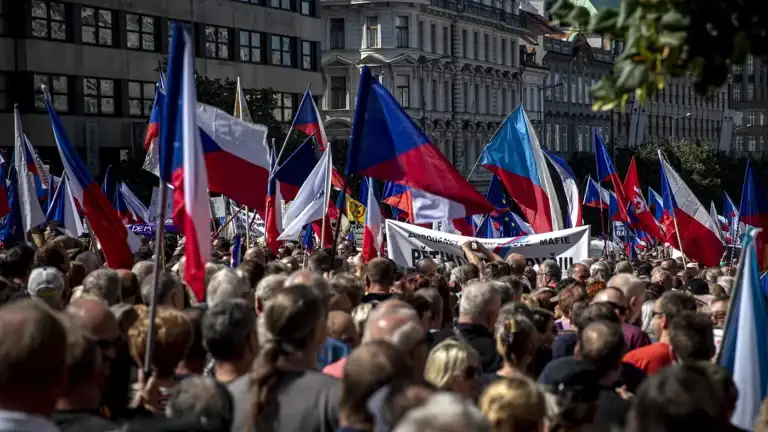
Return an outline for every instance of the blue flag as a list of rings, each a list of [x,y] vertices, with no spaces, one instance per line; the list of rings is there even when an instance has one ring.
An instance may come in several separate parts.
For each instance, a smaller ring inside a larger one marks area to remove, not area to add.
[[[8,196],[9,206],[11,210],[0,227],[0,242],[7,248],[24,241],[25,239],[22,221],[21,209],[19,204],[17,188],[17,176],[15,168],[11,168],[10,176],[10,180],[8,188]],[[0,175],[5,179],[5,169],[4,164],[0,166]]]

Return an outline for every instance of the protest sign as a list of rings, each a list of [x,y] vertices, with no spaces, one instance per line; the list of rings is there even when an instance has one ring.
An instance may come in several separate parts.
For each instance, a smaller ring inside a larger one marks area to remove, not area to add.
[[[468,263],[460,245],[467,241],[475,240],[502,257],[512,252],[521,254],[526,257],[528,265],[535,266],[548,259],[556,260],[564,272],[573,264],[588,258],[590,234],[589,226],[585,226],[542,234],[512,238],[484,239],[468,237],[436,231],[397,221],[386,220],[386,229],[388,256],[399,266],[413,267],[419,259],[428,257],[446,262],[450,261],[460,264]]]
[[[153,187],[153,190],[150,204],[148,208],[148,218],[147,222],[152,223],[157,223],[159,218],[160,210],[160,187]],[[167,218],[173,215],[173,195],[174,191],[169,187],[166,193],[166,207],[165,214]]]

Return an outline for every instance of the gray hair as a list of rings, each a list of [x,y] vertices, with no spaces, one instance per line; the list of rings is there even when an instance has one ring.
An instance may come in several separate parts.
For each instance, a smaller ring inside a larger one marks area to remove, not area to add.
[[[203,317],[201,325],[202,339],[205,348],[215,360],[233,362],[242,360],[249,339],[256,328],[256,314],[254,308],[244,300],[238,299],[228,299],[219,302],[207,310]]]
[[[709,268],[705,270],[705,280],[710,283],[717,283],[719,279],[719,278],[723,276],[723,271],[719,268]]]
[[[94,252],[86,251],[79,254],[75,259],[75,261],[82,263],[85,268],[87,274],[88,274],[98,269],[101,265],[99,257]]]
[[[206,287],[206,301],[209,307],[213,306],[217,303],[229,299],[244,299],[246,295],[250,290],[249,286],[233,269],[225,268],[216,272],[211,278]]]
[[[637,277],[631,274],[625,273],[619,273],[609,279],[605,286],[612,288],[620,289],[627,299],[640,296],[646,290],[646,283],[641,280]]]
[[[83,292],[96,295],[103,299],[111,306],[121,302],[121,287],[119,275],[115,270],[107,269],[96,269],[88,274],[83,281]]]
[[[729,296],[730,294],[731,296],[732,288],[735,282],[735,278],[732,276],[719,276],[717,279],[717,284],[721,286]]]
[[[453,393],[440,391],[434,394],[421,406],[411,409],[396,426],[393,432],[439,432],[459,430],[478,432],[490,432],[491,428],[485,416],[471,401]]]
[[[654,314],[653,313],[653,309],[655,304],[655,300],[646,300],[643,304],[641,308],[642,330],[649,335],[653,335],[653,329],[652,322]]]
[[[269,299],[273,294],[284,286],[287,278],[284,274],[274,274],[273,275],[269,275],[260,280],[256,286],[255,293],[255,297],[265,301]]]
[[[374,340],[384,340],[393,344],[406,353],[410,352],[416,345],[424,339],[424,330],[419,319],[418,315],[414,309],[403,302],[402,307],[398,304],[391,304],[387,307],[379,307],[372,310],[366,323],[362,337],[362,342],[368,342]]]
[[[547,259],[539,265],[539,273],[550,277],[555,281],[560,282],[562,274],[562,269],[556,261]]]
[[[133,266],[132,271],[136,276],[139,285],[141,285],[146,278],[151,275],[154,270],[155,266],[154,262],[146,261],[139,261]]]
[[[181,280],[174,274],[163,270],[160,275],[157,296],[158,305],[167,304],[174,292],[182,288]],[[149,306],[152,301],[152,296],[154,284],[154,278],[155,272],[153,271],[150,276],[146,277],[142,283],[140,288],[142,301],[145,305]]]
[[[463,290],[460,301],[459,310],[460,314],[474,320],[483,320],[483,315],[487,313],[492,303],[500,299],[501,296],[496,284],[488,282],[471,282]]]
[[[616,274],[627,273],[631,273],[633,272],[633,268],[631,264],[627,261],[621,261],[616,264],[615,271]]]
[[[450,270],[450,274],[449,281],[456,284],[463,285],[467,282],[469,277],[464,266],[458,266]]]
[[[606,262],[598,261],[590,266],[590,277],[594,278],[601,281],[607,281],[610,276],[610,268]]]
[[[503,328],[505,322],[520,317],[522,317],[532,322],[533,320],[533,315],[531,310],[525,303],[513,301],[502,306],[498,317],[494,327],[494,336],[497,338]]]
[[[285,286],[288,286],[301,284],[311,286],[321,297],[326,297],[331,296],[332,292],[327,280],[322,275],[318,273],[307,271],[297,271],[290,275],[285,282]]]
[[[233,399],[227,387],[223,384],[210,377],[200,376],[191,376],[179,382],[172,391],[166,407],[166,416],[170,418],[192,418],[199,419],[200,423],[208,430],[230,430],[234,419],[234,406]]]

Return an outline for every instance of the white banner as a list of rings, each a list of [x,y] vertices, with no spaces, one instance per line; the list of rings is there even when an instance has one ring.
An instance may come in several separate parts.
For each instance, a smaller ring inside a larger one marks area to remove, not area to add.
[[[153,190],[150,204],[148,208],[148,217],[150,219],[146,222],[153,223],[157,223],[159,219],[160,201],[160,191],[159,187],[153,187]],[[172,217],[173,212],[173,189],[168,188],[166,195],[166,218]]]
[[[549,258],[558,262],[564,272],[572,265],[588,258],[590,234],[590,226],[585,226],[541,234],[512,238],[486,239],[468,237],[436,231],[397,221],[386,220],[386,231],[388,255],[398,266],[413,267],[418,260],[426,257],[463,264],[468,262],[460,245],[469,240],[475,240],[503,258],[512,252],[521,254],[526,257],[528,265],[534,266]]]

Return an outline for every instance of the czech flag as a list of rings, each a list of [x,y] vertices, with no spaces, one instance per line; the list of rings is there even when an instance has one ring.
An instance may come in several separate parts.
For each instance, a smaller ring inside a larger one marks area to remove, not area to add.
[[[361,73],[356,107],[348,152],[347,172],[369,177],[383,181],[392,181],[436,196],[452,202],[451,209],[454,213],[460,207],[461,217],[481,213],[489,213],[495,209],[461,175],[424,134],[392,96],[371,74],[370,70],[364,66]],[[442,219],[452,219],[459,216],[453,214]]]
[[[594,132],[597,178],[598,183],[602,184],[603,182],[610,181],[612,184],[614,192],[618,201],[619,207],[620,221],[630,221],[626,211],[626,201],[623,190],[623,185],[610,157],[602,139],[596,128]]]
[[[760,269],[768,269],[768,263],[766,241],[767,237],[765,231],[768,227],[768,199],[762,186],[754,174],[750,161],[748,159],[746,168],[744,184],[742,191],[741,203],[738,214],[739,222],[756,228],[760,228],[763,230],[755,236],[755,244],[757,249],[758,263]]]
[[[513,230],[513,221],[507,200],[503,190],[503,186],[498,176],[493,175],[490,182],[488,190],[486,194],[486,198],[496,209],[490,216],[494,224],[498,225],[498,235],[501,237],[508,237]]]
[[[71,237],[79,237],[85,233],[84,225],[72,195],[72,190],[65,172],[62,177],[62,180],[54,194],[52,204],[47,213],[46,219],[51,222],[57,222],[62,229]]]
[[[146,156],[143,166],[144,169],[154,174],[159,176],[159,158],[157,142],[160,136],[160,122],[162,114],[162,107],[164,103],[164,93],[165,81],[161,71],[160,79],[155,88],[155,93],[152,107],[144,141],[144,148],[146,152]]]
[[[606,203],[604,199],[603,188],[594,181],[591,176],[587,178],[587,183],[584,196],[583,205],[589,207],[607,209],[609,203]]]
[[[87,220],[91,233],[95,235],[100,244],[109,267],[117,269],[131,269],[135,260],[129,244],[129,235],[128,231],[109,201],[93,178],[87,167],[80,158],[74,145],[70,142],[60,118],[54,108],[49,95],[45,89],[45,104],[51,120],[53,132],[64,168],[68,175],[70,192],[75,201],[81,208]]]
[[[11,212],[10,201],[9,203],[6,169],[5,161],[0,157],[0,177],[0,219]]]
[[[147,223],[149,219],[149,210],[130,189],[126,183],[120,183],[118,190],[122,198],[125,202],[134,219],[141,224]]]
[[[273,150],[271,153],[273,171],[270,178],[266,200],[265,231],[265,242],[272,252],[277,254],[278,249],[284,242],[277,239],[283,231],[282,222],[283,217],[282,210],[280,185],[275,174],[275,170],[277,162],[276,152]]]
[[[29,153],[19,114],[18,109],[14,106],[15,136],[14,164],[18,180],[17,196],[20,208],[22,219],[22,229],[25,234],[34,227],[40,226],[45,220],[45,215],[38,200],[34,183],[36,168],[35,162],[29,160]]]
[[[638,177],[635,157],[632,157],[630,164],[623,186],[624,194],[628,201],[628,212],[630,227],[639,229],[651,235],[660,241],[664,241],[665,237],[658,222],[654,217],[642,193]]]
[[[49,190],[50,174],[26,135],[24,135],[24,142],[25,158],[28,168],[28,172],[32,174],[36,193],[38,200],[47,200],[49,195],[52,191]]]
[[[648,203],[649,207],[653,210],[654,214],[654,218],[661,223],[664,213],[664,204],[662,196],[649,186],[648,191],[649,198]]]
[[[199,301],[205,297],[205,263],[211,259],[211,242],[209,196],[207,190],[208,182],[204,147],[206,139],[196,123],[195,61],[193,52],[194,40],[190,30],[175,21],[173,25],[169,60],[166,99],[163,111],[167,126],[161,130],[160,151],[161,164],[172,154],[172,183],[174,187],[174,223],[186,236],[185,253],[186,260],[184,276],[187,283]],[[225,174],[238,178],[248,173],[241,171],[243,165],[238,164],[229,167]],[[213,142],[209,130],[208,138],[209,146]],[[259,207],[264,207],[263,201]],[[266,182],[267,174],[263,178]],[[229,129],[229,133],[235,132]]]
[[[321,116],[309,89],[307,89],[297,110],[297,112],[292,124],[292,128],[302,132],[307,135],[315,138],[322,152],[324,152],[329,144],[323,124]],[[332,174],[332,186],[340,191],[344,189],[342,177],[334,167]],[[350,194],[351,192],[348,187],[346,193]]]
[[[667,241],[674,247],[704,266],[718,266],[724,250],[724,245],[720,238],[717,222],[712,220],[707,209],[703,207],[690,189],[664,158],[660,150],[659,157],[661,165],[662,192],[663,196],[667,237]],[[674,220],[679,233],[674,234],[675,228]],[[677,243],[678,236],[682,244]]]
[[[393,219],[400,220],[400,215],[405,214],[409,220],[413,212],[412,208],[410,192],[409,188],[407,186],[389,181],[385,183],[382,202],[388,204],[393,210]]]
[[[570,228],[577,227],[582,225],[582,208],[580,195],[574,173],[565,160],[548,151],[543,150],[545,154],[560,176],[567,202],[568,210],[568,217],[564,218],[565,228]]]
[[[482,154],[479,163],[500,178],[512,198],[518,205],[526,218],[537,232],[544,233],[564,228],[556,192],[546,163],[546,159],[527,115],[521,105],[504,121],[489,142]]]
[[[383,253],[383,236],[382,217],[377,194],[374,185],[374,181],[369,178],[364,178],[362,187],[367,190],[366,195],[366,201],[367,207],[364,227],[362,247],[362,257],[365,263],[379,256]]]

